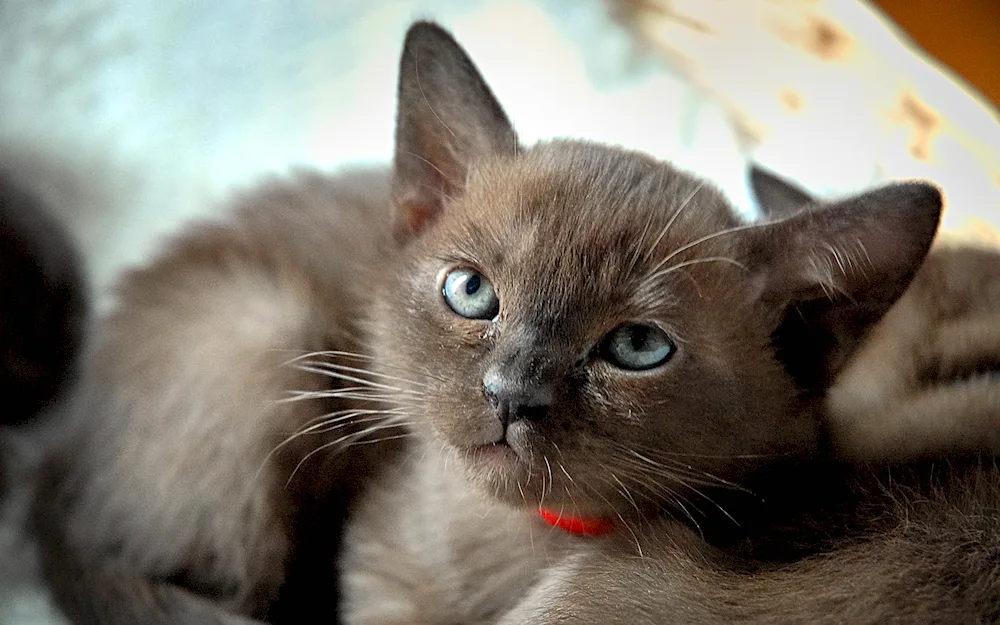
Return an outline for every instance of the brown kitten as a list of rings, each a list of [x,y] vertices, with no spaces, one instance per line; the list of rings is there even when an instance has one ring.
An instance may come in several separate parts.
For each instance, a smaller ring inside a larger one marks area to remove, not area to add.
[[[329,360],[311,368],[301,356],[316,350],[364,350],[357,340],[359,308],[368,298],[369,268],[378,266],[390,245],[387,177],[376,171],[333,180],[310,173],[271,183],[234,201],[234,214],[227,222],[202,224],[174,242],[154,264],[128,275],[118,291],[117,305],[96,328],[87,348],[64,447],[52,462],[38,498],[36,514],[45,571],[59,604],[75,623],[247,623],[251,618],[296,621],[297,610],[334,609],[328,574],[317,580],[308,565],[317,564],[327,572],[336,549],[338,514],[373,447],[356,445],[347,453],[308,454],[345,436],[345,428],[291,437],[323,414],[372,407],[346,390],[340,398],[288,401],[291,392],[330,391],[338,370],[365,365],[365,359]]]
[[[348,522],[343,559],[345,623],[659,622],[698,597],[669,599],[713,572],[723,579],[753,565],[721,555],[670,519],[670,511],[697,526],[714,488],[740,488],[775,460],[809,456],[817,452],[823,392],[854,345],[905,289],[931,244],[940,212],[940,196],[930,184],[899,184],[760,224],[742,224],[721,195],[694,178],[640,154],[585,143],[557,141],[522,149],[500,107],[461,48],[441,29],[422,23],[410,29],[401,62],[394,194],[400,255],[377,287],[369,328],[377,372],[394,376],[401,423],[413,434],[406,455],[362,495]],[[594,590],[586,575],[618,584],[598,605],[584,596]],[[707,604],[704,619],[716,623],[727,611],[725,598]],[[675,580],[674,566],[684,562],[693,581]],[[644,575],[649,583],[629,589],[634,577]]]

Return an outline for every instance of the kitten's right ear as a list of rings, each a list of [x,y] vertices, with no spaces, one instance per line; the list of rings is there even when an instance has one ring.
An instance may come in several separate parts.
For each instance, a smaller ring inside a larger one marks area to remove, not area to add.
[[[409,30],[406,36],[400,67],[393,187],[395,236],[401,242],[419,234],[438,217],[448,199],[463,191],[470,169],[476,161],[497,154],[514,154],[518,148],[516,134],[498,102],[466,53],[444,29],[431,22],[417,22]]]
[[[775,220],[784,218],[802,210],[806,207],[817,203],[817,199],[803,189],[771,171],[755,164],[750,167],[749,177],[752,190],[763,218],[767,220]]]

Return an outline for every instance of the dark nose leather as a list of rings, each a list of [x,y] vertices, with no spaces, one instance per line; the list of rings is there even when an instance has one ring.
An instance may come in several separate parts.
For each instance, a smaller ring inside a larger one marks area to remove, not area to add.
[[[533,421],[538,421],[546,417],[552,402],[552,392],[549,386],[541,384],[534,384],[517,381],[506,380],[500,377],[488,375],[484,380],[484,392],[488,401],[495,411],[504,428],[520,420]]]

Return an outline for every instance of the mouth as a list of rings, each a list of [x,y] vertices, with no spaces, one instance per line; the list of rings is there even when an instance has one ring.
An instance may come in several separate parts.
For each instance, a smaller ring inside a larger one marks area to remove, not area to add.
[[[524,422],[516,422],[505,428],[496,440],[476,446],[473,450],[476,455],[496,461],[519,462],[526,464],[530,464],[532,453],[532,434],[530,428]]]
[[[541,495],[534,486],[528,459],[529,455],[524,453],[506,440],[502,439],[497,441],[465,449],[463,463],[466,474],[481,493],[488,499],[498,501],[517,508],[536,506]]]
[[[537,447],[531,431],[524,424],[516,423],[502,433],[496,432],[497,439],[465,447],[460,451],[467,474],[472,480],[489,497],[519,507],[527,503],[534,505],[542,498],[541,484],[533,466],[540,458],[542,450]]]
[[[480,463],[486,463],[490,465],[498,465],[498,468],[511,468],[522,460],[519,455],[504,438],[494,442],[476,446],[469,451],[469,455],[473,461]]]

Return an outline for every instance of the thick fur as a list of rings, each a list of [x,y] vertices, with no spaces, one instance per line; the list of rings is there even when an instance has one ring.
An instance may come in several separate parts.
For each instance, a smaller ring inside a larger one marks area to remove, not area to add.
[[[271,184],[237,200],[232,222],[202,225],[173,243],[156,264],[127,276],[116,304],[90,341],[72,409],[74,422],[66,445],[49,466],[49,484],[42,489],[36,514],[44,551],[46,572],[64,609],[78,623],[232,623],[270,616],[281,593],[294,593],[286,583],[292,560],[308,559],[315,546],[297,551],[296,539],[302,532],[328,542],[324,565],[329,570],[337,532],[335,520],[319,532],[324,520],[295,515],[305,509],[314,514],[351,489],[351,479],[368,448],[356,446],[351,454],[308,454],[344,433],[304,435],[278,446],[316,417],[332,410],[328,399],[289,402],[290,393],[329,389],[329,377],[303,371],[291,361],[318,349],[356,349],[356,307],[364,300],[365,268],[377,265],[387,239],[387,178],[373,172],[334,182],[309,173]],[[339,478],[332,486],[324,479],[325,470]],[[324,599],[329,597],[330,576],[324,575]]]
[[[731,559],[728,554],[708,549],[692,530],[669,524],[645,533],[644,558],[618,558],[611,567],[602,549],[585,549],[555,565],[517,608],[499,621],[503,623],[600,623],[628,625],[635,623],[815,623],[819,624],[934,623],[995,623],[1000,617],[1000,533],[997,519],[1000,496],[1000,475],[992,460],[982,465],[972,462],[958,469],[941,462],[930,478],[918,479],[906,470],[875,481],[876,490],[858,490],[870,507],[857,510],[869,525],[867,534],[850,540],[841,539],[830,550],[785,565],[761,568],[757,562]]]

